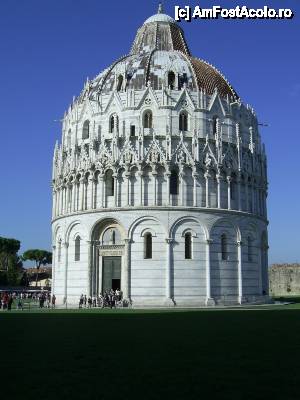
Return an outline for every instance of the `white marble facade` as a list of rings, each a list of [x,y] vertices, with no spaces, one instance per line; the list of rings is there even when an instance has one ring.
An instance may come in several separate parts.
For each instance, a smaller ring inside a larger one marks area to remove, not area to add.
[[[74,99],[64,116],[61,145],[56,144],[53,162],[53,291],[60,303],[76,304],[81,293],[95,296],[107,288],[120,285],[124,295],[133,305],[195,305],[263,301],[268,292],[267,261],[267,216],[266,207],[267,185],[266,156],[259,134],[257,118],[252,108],[243,104],[237,94],[219,71],[209,64],[191,56],[181,28],[161,10],[146,21],[139,30],[129,55],[121,58],[92,80],[88,79],[80,96]]]

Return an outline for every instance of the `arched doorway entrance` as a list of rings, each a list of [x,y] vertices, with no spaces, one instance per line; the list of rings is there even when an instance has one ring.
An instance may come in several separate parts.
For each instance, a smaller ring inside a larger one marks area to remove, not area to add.
[[[113,290],[120,289],[122,290],[124,299],[128,297],[128,242],[124,228],[115,220],[111,219],[105,219],[97,224],[93,230],[92,241],[90,281],[91,285],[90,289],[92,296],[96,296],[108,290],[113,289]]]

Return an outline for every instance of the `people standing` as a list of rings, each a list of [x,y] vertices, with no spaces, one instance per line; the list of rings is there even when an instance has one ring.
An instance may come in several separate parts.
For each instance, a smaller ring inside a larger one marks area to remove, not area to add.
[[[88,299],[88,308],[92,308],[92,299],[90,296]]]
[[[20,310],[20,308],[23,312],[23,309],[22,296],[19,296],[18,300],[17,309]]]
[[[8,298],[7,306],[7,310],[10,311],[11,311],[11,309],[13,302],[13,297],[11,294]]]
[[[52,307],[53,308],[55,308],[56,298],[56,297],[53,293],[51,301]]]

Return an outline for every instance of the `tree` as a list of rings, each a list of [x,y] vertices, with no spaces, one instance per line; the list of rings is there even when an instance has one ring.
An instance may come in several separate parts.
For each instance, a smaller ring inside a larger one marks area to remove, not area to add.
[[[8,284],[14,286],[18,284],[21,271],[22,271],[22,263],[17,253],[20,248],[20,241],[13,239],[8,238],[0,237],[0,283],[4,285]]]
[[[17,239],[12,239],[1,237],[0,238],[0,270],[4,271],[8,271],[9,263],[9,257],[12,256],[16,256],[20,248],[20,241],[16,240]]]
[[[36,285],[37,287],[38,276],[41,265],[46,265],[51,263],[52,261],[52,253],[45,250],[35,249],[30,249],[24,252],[22,257],[23,261],[30,260],[35,262],[37,271],[36,278]]]
[[[19,256],[15,255],[9,255],[8,259],[7,280],[8,285],[12,286],[16,286],[20,283],[20,279],[22,272],[22,261],[21,261]]]

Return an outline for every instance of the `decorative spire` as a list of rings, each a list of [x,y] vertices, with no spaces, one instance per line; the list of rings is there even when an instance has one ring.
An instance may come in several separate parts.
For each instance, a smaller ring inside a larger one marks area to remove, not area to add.
[[[158,8],[158,12],[156,13],[160,14],[164,13],[163,6],[162,2],[160,2]]]

